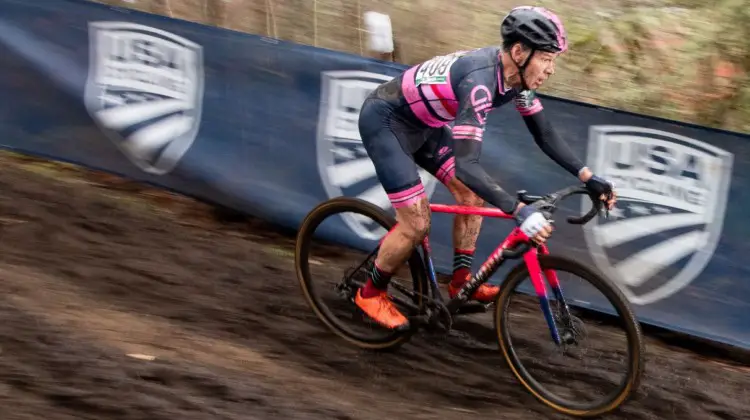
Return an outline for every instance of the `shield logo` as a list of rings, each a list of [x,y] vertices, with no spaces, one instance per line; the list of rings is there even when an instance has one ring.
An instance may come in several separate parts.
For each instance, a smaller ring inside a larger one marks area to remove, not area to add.
[[[322,72],[321,91],[317,140],[317,159],[319,172],[323,186],[329,198],[341,196],[355,196],[370,202],[384,209],[390,209],[391,205],[387,195],[377,179],[375,169],[362,144],[358,126],[359,113],[365,99],[378,85],[391,79],[390,76],[371,72],[342,70]],[[360,218],[353,214],[343,214],[342,217],[349,228],[362,239],[378,240],[386,233],[380,226],[367,219]],[[419,167],[419,174],[428,197],[432,196],[438,180]]]
[[[98,126],[131,162],[147,173],[161,175],[169,173],[191,146],[198,132],[201,118],[204,84],[202,47],[187,39],[159,29],[128,22],[89,22],[89,67],[84,99],[86,109]]]
[[[673,295],[693,281],[702,271],[710,260],[716,248],[722,229],[732,172],[733,154],[695,139],[667,132],[640,127],[620,126],[591,126],[589,136],[588,159],[594,172],[614,182],[618,193],[618,203],[608,219],[595,219],[585,226],[585,239],[596,265],[606,275],[618,283],[631,302],[641,305],[649,304]],[[589,198],[583,196],[583,210],[590,208]]]

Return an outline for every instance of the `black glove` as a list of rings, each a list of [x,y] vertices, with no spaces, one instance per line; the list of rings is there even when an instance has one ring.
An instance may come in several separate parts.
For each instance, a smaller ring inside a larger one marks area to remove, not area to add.
[[[606,180],[595,175],[591,175],[593,176],[587,181],[586,180],[585,186],[590,193],[598,198],[603,194],[609,198],[611,195],[613,187],[612,183]]]

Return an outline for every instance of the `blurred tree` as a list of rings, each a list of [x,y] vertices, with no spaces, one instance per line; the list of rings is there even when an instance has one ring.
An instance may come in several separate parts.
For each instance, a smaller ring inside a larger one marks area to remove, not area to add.
[[[551,83],[542,89],[544,93],[621,109],[729,129],[750,132],[750,10],[747,0],[719,0],[712,2],[692,0],[535,0],[535,4],[551,8],[563,17],[571,39],[572,50],[560,59],[557,73]],[[283,0],[97,0],[102,2],[262,35],[363,55],[361,35],[361,14],[370,9],[391,16],[395,41],[398,46],[397,60],[407,65],[454,50],[499,44],[498,25],[503,16],[514,6],[529,4],[526,0]]]

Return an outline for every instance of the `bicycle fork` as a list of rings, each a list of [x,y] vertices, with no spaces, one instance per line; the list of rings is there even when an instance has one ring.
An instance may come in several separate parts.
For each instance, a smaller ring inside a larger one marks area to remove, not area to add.
[[[566,330],[562,338],[556,324],[549,301],[548,294],[544,279],[546,277],[547,281],[551,287],[554,297],[559,303],[561,321],[567,325],[570,321],[569,308],[564,298],[561,286],[559,280],[555,271],[550,269],[542,270],[540,266],[538,256],[540,250],[543,255],[549,254],[548,248],[544,245],[541,245],[538,251],[535,247],[524,255],[524,260],[528,268],[530,278],[538,298],[540,306],[550,330],[551,336],[558,347],[564,340],[567,345],[572,337],[570,332]]]
[[[531,247],[523,252],[524,261],[527,266],[532,283],[538,298],[540,306],[548,325],[552,339],[559,346],[562,340],[554,319],[543,275],[547,278],[555,297],[560,303],[562,321],[569,322],[568,306],[565,302],[559,281],[554,270],[542,270],[538,261],[539,251],[544,255],[549,254],[548,248],[543,244],[536,247]],[[464,286],[458,296],[451,301],[449,306],[458,305],[491,276],[508,257],[514,258],[508,253],[508,249],[515,248],[518,243],[525,242],[525,236],[516,227],[508,237],[496,250]],[[565,341],[569,339],[566,334]]]
[[[536,248],[533,248],[524,255],[524,260],[528,268],[530,278],[536,293],[539,300],[540,306],[548,325],[553,339],[558,346],[560,343],[560,339],[559,332],[556,326],[549,301],[546,287],[542,275],[542,271],[538,259],[538,252]],[[556,286],[552,286],[554,290],[559,290],[559,282]]]

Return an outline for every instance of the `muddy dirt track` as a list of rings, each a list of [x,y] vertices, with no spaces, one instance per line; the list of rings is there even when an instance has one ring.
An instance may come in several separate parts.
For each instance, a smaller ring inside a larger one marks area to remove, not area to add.
[[[542,407],[517,384],[497,352],[489,315],[477,315],[456,327],[460,331],[444,339],[419,335],[395,354],[377,354],[356,350],[327,331],[304,302],[294,274],[292,238],[268,229],[257,222],[221,225],[206,218],[185,200],[167,201],[160,195],[145,201],[75,179],[57,181],[49,174],[2,164],[0,184],[0,419],[145,419],[150,420],[269,419],[273,416],[286,419],[520,419],[563,418]],[[746,368],[712,361],[649,338],[646,377],[636,400],[609,419],[749,419],[750,415],[747,386],[750,376]]]

